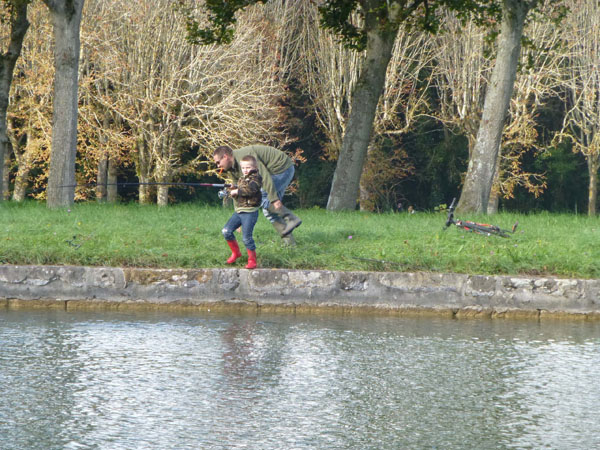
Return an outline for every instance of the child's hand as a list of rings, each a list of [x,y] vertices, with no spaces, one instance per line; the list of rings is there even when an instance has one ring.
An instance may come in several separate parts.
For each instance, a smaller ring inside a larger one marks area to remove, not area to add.
[[[238,194],[238,189],[232,189],[234,190],[230,190],[230,194],[232,197],[236,197]]]

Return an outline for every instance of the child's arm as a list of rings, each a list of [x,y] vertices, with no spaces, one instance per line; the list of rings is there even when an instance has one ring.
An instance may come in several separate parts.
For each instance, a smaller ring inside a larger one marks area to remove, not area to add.
[[[243,183],[241,179],[238,185],[238,189],[236,189],[236,194],[245,197],[251,197],[257,194],[261,189],[261,181],[260,177],[252,177]],[[232,190],[230,195],[234,195]]]

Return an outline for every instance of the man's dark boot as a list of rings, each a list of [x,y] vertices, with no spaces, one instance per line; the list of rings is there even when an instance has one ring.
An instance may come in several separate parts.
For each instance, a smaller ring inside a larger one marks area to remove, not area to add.
[[[277,221],[277,220],[271,223],[277,232],[281,237],[282,241],[285,246],[292,246],[290,247],[296,246],[296,242],[292,233],[291,232],[286,235],[283,235],[282,233],[287,225],[282,221]]]
[[[285,227],[280,233],[282,237],[286,236],[292,232],[296,228],[302,224],[302,220],[293,214],[289,209],[282,205],[282,208],[276,209],[271,206],[270,205],[268,209],[269,213],[274,214],[282,218],[285,223]]]

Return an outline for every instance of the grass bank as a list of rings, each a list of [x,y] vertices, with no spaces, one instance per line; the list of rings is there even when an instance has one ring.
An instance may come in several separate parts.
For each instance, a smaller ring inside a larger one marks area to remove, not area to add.
[[[295,248],[282,247],[279,238],[264,217],[260,216],[255,232],[259,268],[273,268],[382,271],[429,271],[486,274],[554,275],[579,278],[600,278],[600,218],[546,213],[525,215],[503,213],[492,217],[469,216],[462,219],[489,221],[506,229],[519,220],[518,232],[509,238],[475,235],[453,227],[444,231],[445,213],[377,214],[357,212],[332,213],[319,209],[297,210],[304,223],[295,233],[298,244]],[[4,201],[0,206],[0,264],[44,264],[181,268],[225,267],[229,252],[220,231],[232,210],[195,204],[176,205],[165,208],[132,204],[104,205],[93,203],[77,204],[68,209],[48,210],[44,204],[29,202],[19,204]]]

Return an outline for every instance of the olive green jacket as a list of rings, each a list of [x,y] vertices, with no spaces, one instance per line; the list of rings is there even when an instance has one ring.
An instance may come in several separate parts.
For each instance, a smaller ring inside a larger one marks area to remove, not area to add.
[[[290,157],[285,153],[273,147],[262,145],[250,145],[233,151],[233,155],[235,160],[234,164],[229,171],[231,175],[234,179],[238,179],[244,174],[242,174],[239,162],[244,156],[251,155],[255,157],[257,161],[258,171],[262,178],[262,187],[267,193],[269,202],[273,202],[279,199],[270,175],[280,174],[289,168],[293,163]]]

